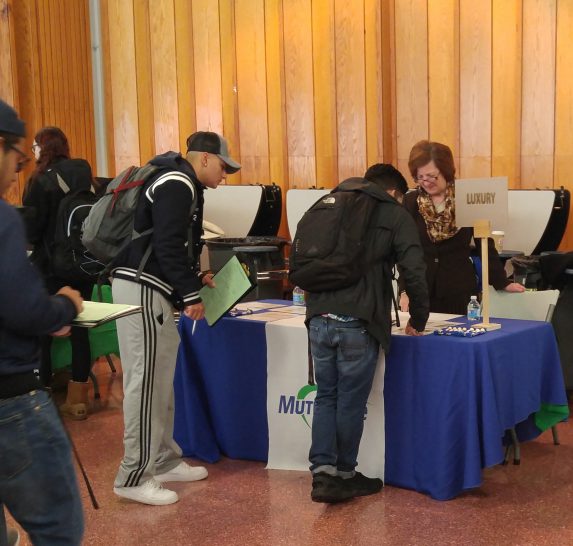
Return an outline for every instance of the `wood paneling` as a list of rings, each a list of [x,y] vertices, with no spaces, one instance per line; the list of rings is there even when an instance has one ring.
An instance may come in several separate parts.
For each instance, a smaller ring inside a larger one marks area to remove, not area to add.
[[[407,163],[412,146],[421,139],[427,139],[429,134],[428,95],[428,44],[427,21],[427,3],[423,0],[401,0],[395,3],[395,37],[396,59],[396,116],[397,138],[397,168],[406,176],[408,172]]]
[[[219,11],[218,2],[211,0],[193,0],[193,48],[195,75],[195,91],[197,126],[197,130],[223,132],[221,81],[221,43],[219,25]]]
[[[153,89],[152,74],[153,76],[152,63],[150,17],[149,4],[148,0],[135,0],[133,6],[135,42],[134,40],[135,51],[137,103],[139,135],[139,149],[142,162],[147,161],[155,155],[156,148],[155,137],[154,104],[152,89]]]
[[[338,181],[355,176],[362,176],[366,168],[366,131],[365,76],[364,15],[363,1],[351,2],[335,2],[335,18],[336,90],[337,119],[338,137]]]
[[[237,54],[235,45],[237,40],[235,10],[236,0],[219,0],[220,15],[221,57],[221,84],[223,131],[233,158],[241,156],[239,120],[239,103],[237,77],[238,64]],[[227,183],[240,184],[244,173],[244,168],[228,179]],[[242,38],[242,28],[238,30]],[[258,37],[264,42],[263,35]]]
[[[318,187],[334,187],[338,181],[337,109],[336,98],[337,94],[336,81],[335,26],[334,0],[323,0],[312,2],[312,42],[313,64],[314,106],[316,161],[316,178]]]
[[[460,159],[458,173],[459,178],[484,177],[491,176],[491,93],[492,55],[491,48],[492,16],[490,0],[460,0]]]
[[[521,112],[522,102],[521,98],[522,20],[521,0],[509,0],[502,2],[493,2],[492,7],[493,34],[492,52],[492,176],[507,176],[510,188],[520,188]]]
[[[237,80],[240,142],[246,145],[241,149],[241,178],[244,183],[268,183],[270,174],[269,165],[269,155],[266,78],[266,57],[264,33],[257,31],[265,26],[264,9],[264,0],[235,0],[235,17],[237,33],[236,49],[237,57]]]
[[[312,16],[310,0],[288,0],[283,2],[285,85],[289,178],[291,186],[301,188],[316,186],[316,166],[314,137],[315,133],[314,118],[314,99],[312,56]]]
[[[149,158],[140,158],[139,139],[139,118],[136,81],[137,80],[135,46],[134,12],[132,3],[121,0],[108,0],[108,18],[110,49],[113,59],[111,66],[111,80],[113,119],[114,123],[113,127],[115,150],[115,164],[117,173],[132,164],[137,164]]]
[[[366,166],[379,161],[392,162],[406,174],[410,149],[420,138],[441,141],[452,147],[460,177],[508,175],[511,187],[571,186],[568,172],[573,159],[573,0],[352,0],[101,0],[109,174],[167,149],[184,149],[187,136],[196,130],[212,130],[225,134],[233,156],[244,164],[241,173],[230,178],[228,183],[278,183],[285,193],[291,187],[333,186],[342,178],[362,174]],[[26,117],[31,133],[46,123],[60,125],[69,135],[74,153],[93,160],[94,140],[88,10],[88,0],[0,0],[0,9],[10,6],[8,17],[0,18],[0,44],[6,52],[0,59],[0,95],[9,98]],[[562,248],[573,246],[573,221]],[[284,221],[280,233],[287,234]]]
[[[365,89],[366,123],[366,167],[384,161],[384,141],[383,82],[384,77],[383,68],[383,49],[385,45],[382,40],[382,12],[381,3],[377,0],[365,0],[364,7],[364,27]]]
[[[159,154],[172,150],[178,151],[179,141],[178,112],[177,79],[175,57],[176,59],[174,12],[173,0],[154,0],[151,11],[150,28],[151,46],[153,103],[155,127],[155,152]]]
[[[573,0],[559,0],[557,7],[556,65],[555,129],[555,154],[553,186],[557,188],[563,186],[573,193],[573,178],[571,174],[573,163],[573,47],[572,39],[573,35]],[[573,207],[569,216],[569,227],[560,248],[564,250],[573,250]]]
[[[523,59],[527,61],[523,65],[522,111],[521,140],[521,186],[527,188],[552,187],[555,119],[554,113],[555,93],[555,43],[556,21],[556,0],[523,0]]]
[[[457,163],[459,164],[459,85],[459,19],[458,0],[434,0],[428,3],[428,54],[429,118],[429,136],[430,140],[444,143],[451,148]]]

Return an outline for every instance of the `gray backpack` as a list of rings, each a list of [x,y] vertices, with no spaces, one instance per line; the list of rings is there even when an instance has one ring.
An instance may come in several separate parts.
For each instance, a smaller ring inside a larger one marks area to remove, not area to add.
[[[152,229],[139,233],[134,230],[134,216],[142,188],[145,183],[161,168],[147,163],[145,166],[139,167],[132,166],[122,172],[109,183],[106,189],[106,193],[92,207],[83,225],[82,243],[97,259],[107,265],[134,239],[151,233]]]

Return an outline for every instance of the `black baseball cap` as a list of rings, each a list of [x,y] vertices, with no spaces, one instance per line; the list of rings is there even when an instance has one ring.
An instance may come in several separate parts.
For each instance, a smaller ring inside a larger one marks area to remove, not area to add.
[[[0,99],[0,132],[8,134],[12,134],[19,137],[25,137],[25,123],[18,116],[17,112],[9,105]]]
[[[187,152],[192,151],[206,152],[216,155],[227,165],[225,169],[228,174],[232,174],[238,171],[242,166],[229,157],[228,146],[226,140],[218,134],[213,132],[200,131],[194,133],[187,138]]]

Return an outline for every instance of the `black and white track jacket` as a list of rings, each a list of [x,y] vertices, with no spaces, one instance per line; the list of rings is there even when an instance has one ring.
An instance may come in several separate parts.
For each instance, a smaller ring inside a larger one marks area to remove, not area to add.
[[[198,180],[191,164],[177,152],[167,152],[152,159],[150,163],[162,167],[143,187],[134,219],[134,229],[140,233],[153,228],[152,234],[132,240],[128,247],[113,260],[112,277],[138,282],[157,290],[167,297],[178,310],[188,305],[202,302],[198,293],[202,285],[200,274],[199,261],[202,245],[203,192],[205,188]],[[143,269],[140,278],[136,279],[137,271],[150,241],[152,246],[151,254]]]

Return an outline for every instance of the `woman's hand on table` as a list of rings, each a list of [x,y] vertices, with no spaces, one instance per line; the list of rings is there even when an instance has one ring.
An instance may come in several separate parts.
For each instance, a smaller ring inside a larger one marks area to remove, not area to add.
[[[515,283],[511,283],[504,288],[504,291],[509,292],[516,293],[520,293],[525,291],[527,289],[521,284],[517,283],[513,282]]]

